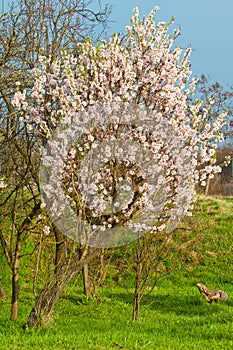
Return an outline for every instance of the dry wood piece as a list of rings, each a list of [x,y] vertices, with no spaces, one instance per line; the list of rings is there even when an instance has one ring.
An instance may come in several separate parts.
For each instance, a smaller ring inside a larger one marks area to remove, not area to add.
[[[203,297],[207,299],[208,303],[212,303],[214,301],[216,302],[221,301],[225,302],[227,300],[228,296],[224,291],[220,290],[213,290],[213,291],[208,289],[204,284],[198,283],[197,286],[199,290]]]

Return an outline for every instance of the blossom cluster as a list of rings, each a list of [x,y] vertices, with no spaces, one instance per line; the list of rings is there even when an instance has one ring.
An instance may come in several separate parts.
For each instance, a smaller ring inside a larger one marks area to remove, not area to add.
[[[43,166],[54,166],[57,177],[52,172],[45,190],[46,198],[68,198],[70,205],[82,219],[87,221],[92,231],[101,226],[102,233],[108,228],[127,225],[134,231],[165,229],[172,229],[174,223],[181,217],[190,213],[195,192],[195,184],[199,181],[204,185],[207,177],[221,171],[220,167],[215,165],[214,154],[222,136],[221,129],[224,122],[224,115],[220,115],[210,124],[208,114],[212,101],[204,107],[200,101],[190,102],[189,96],[195,89],[196,79],[191,79],[190,65],[189,61],[190,49],[184,51],[178,47],[173,48],[173,43],[178,33],[169,34],[169,24],[162,22],[155,24],[155,13],[159,8],[155,7],[148,16],[140,20],[138,11],[136,7],[130,25],[126,27],[127,35],[123,38],[118,34],[114,34],[108,42],[104,41],[95,46],[90,40],[78,44],[75,54],[63,52],[59,59],[41,56],[38,67],[33,70],[34,84],[31,91],[17,91],[14,100],[14,106],[20,110],[22,121],[39,137],[50,139],[49,149],[43,159]],[[63,186],[55,186],[59,179]],[[144,210],[144,220],[140,214]],[[54,138],[54,132],[59,130]]]
[[[5,177],[1,177],[0,180],[0,189],[2,189],[6,187],[7,187],[7,185],[5,181]]]

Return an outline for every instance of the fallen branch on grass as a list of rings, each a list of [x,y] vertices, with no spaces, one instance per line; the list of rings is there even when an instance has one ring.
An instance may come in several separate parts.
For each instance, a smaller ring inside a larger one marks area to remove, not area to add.
[[[213,290],[213,291],[208,289],[204,284],[198,283],[197,286],[199,290],[203,297],[207,299],[208,303],[212,303],[214,301],[216,302],[221,301],[225,302],[227,300],[228,296],[224,291],[220,290]]]

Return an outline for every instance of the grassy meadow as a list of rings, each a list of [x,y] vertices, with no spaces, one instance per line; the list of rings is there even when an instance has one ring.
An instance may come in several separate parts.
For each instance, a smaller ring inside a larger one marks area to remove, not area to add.
[[[186,225],[194,236],[198,234],[201,238],[198,245],[194,246],[184,260],[182,265],[169,276],[159,281],[155,290],[141,306],[139,319],[136,323],[132,321],[133,286],[133,276],[129,275],[127,281],[123,271],[118,272],[117,277],[110,265],[103,287],[98,289],[97,297],[86,298],[83,294],[81,277],[77,276],[69,285],[57,303],[49,326],[36,330],[22,329],[33,304],[33,296],[26,258],[22,262],[19,316],[18,320],[14,322],[9,320],[10,312],[10,272],[2,255],[0,259],[1,267],[0,277],[8,298],[0,300],[0,350],[17,349],[24,350],[32,349],[37,350],[74,350],[78,349],[93,350],[128,349],[126,350],[159,349],[168,350],[191,349],[195,350],[212,349],[221,350],[233,348],[233,239],[233,198],[201,198],[192,218],[187,219]],[[203,283],[211,289],[222,289],[228,293],[229,297],[226,303],[216,303],[208,304],[201,296],[196,286],[197,283]]]

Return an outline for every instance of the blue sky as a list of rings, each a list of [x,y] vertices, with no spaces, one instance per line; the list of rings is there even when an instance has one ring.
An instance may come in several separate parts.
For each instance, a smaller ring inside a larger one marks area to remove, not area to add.
[[[158,21],[169,21],[173,15],[175,18],[175,24],[181,27],[181,36],[176,40],[177,45],[184,47],[191,46],[193,51],[190,57],[192,71],[194,76],[199,76],[203,73],[208,77],[211,82],[218,82],[226,86],[233,85],[233,0],[133,0],[108,0],[108,3],[112,5],[112,13],[109,20],[114,21],[109,26],[108,32],[109,36],[115,32],[124,32],[124,27],[128,24],[133,13],[133,7],[138,6],[141,16],[147,15],[154,6],[158,5],[160,9],[157,13],[155,19]]]

